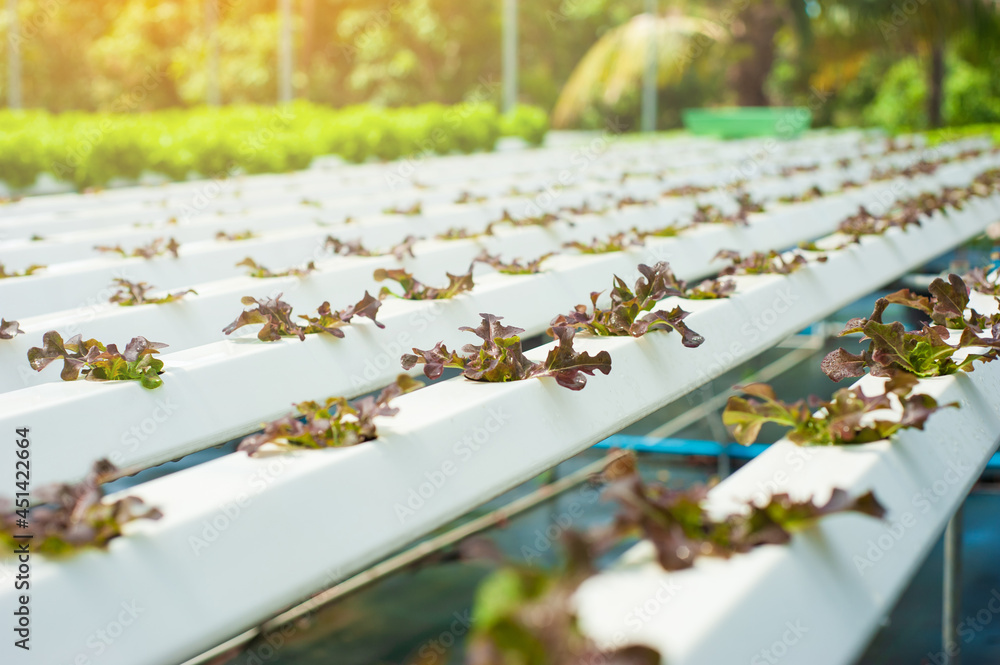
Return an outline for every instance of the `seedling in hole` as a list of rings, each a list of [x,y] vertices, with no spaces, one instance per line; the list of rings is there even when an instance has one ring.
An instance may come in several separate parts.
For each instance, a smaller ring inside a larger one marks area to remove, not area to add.
[[[343,397],[329,397],[322,404],[312,401],[295,404],[297,412],[266,424],[262,432],[245,438],[238,446],[238,450],[253,456],[266,444],[313,449],[350,446],[378,438],[374,418],[395,416],[399,410],[389,405],[392,399],[400,395],[420,388],[423,384],[405,374],[400,374],[395,381],[383,390],[377,397],[367,396],[350,403]]]
[[[163,367],[163,362],[153,356],[168,344],[152,342],[141,336],[132,338],[123,352],[119,352],[115,344],[105,345],[94,339],[83,341],[81,335],[77,335],[64,342],[56,331],[48,331],[43,336],[43,346],[30,348],[27,355],[31,368],[39,372],[56,360],[63,359],[61,378],[65,381],[76,380],[81,375],[89,381],[106,381],[137,380],[144,388],[155,389],[163,384],[159,376]]]
[[[429,350],[413,349],[414,353],[405,355],[401,358],[403,369],[409,369],[420,363],[425,365],[424,372],[429,379],[439,378],[445,367],[460,368],[467,379],[486,382],[508,382],[549,376],[555,378],[558,384],[571,390],[579,390],[586,386],[586,376],[598,371],[606,375],[611,371],[611,357],[605,350],[592,357],[588,352],[578,352],[573,349],[574,329],[564,326],[551,328],[550,333],[558,339],[558,344],[550,350],[545,360],[539,364],[523,356],[519,334],[525,330],[511,326],[502,326],[499,316],[483,313],[480,327],[462,327],[458,330],[472,332],[484,341],[481,345],[468,344],[462,348],[464,356],[448,350],[441,341]]]

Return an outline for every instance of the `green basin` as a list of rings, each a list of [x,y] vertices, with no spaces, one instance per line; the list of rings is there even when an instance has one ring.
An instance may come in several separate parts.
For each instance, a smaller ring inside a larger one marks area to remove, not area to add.
[[[731,107],[729,108],[697,109],[686,109],[682,111],[682,119],[685,127],[691,134],[714,136],[722,138],[738,138],[758,136],[777,136],[783,138],[795,138],[811,126],[812,112],[807,107]]]

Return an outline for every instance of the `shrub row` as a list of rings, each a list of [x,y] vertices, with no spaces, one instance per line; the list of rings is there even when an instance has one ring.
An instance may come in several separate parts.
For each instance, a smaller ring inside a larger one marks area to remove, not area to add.
[[[52,114],[39,110],[0,112],[0,180],[16,190],[32,186],[43,172],[82,188],[104,186],[114,178],[135,179],[145,172],[157,172],[175,181],[194,176],[216,176],[235,173],[274,173],[306,168],[319,155],[338,155],[348,161],[390,160],[425,152],[444,154],[492,150],[500,135],[517,135],[534,145],[541,144],[549,125],[546,113],[538,108],[520,107],[503,116],[489,103],[466,103],[453,106],[430,104],[409,108],[389,109],[361,106],[336,109],[304,102],[274,107],[242,106],[159,111],[139,114],[79,113]]]

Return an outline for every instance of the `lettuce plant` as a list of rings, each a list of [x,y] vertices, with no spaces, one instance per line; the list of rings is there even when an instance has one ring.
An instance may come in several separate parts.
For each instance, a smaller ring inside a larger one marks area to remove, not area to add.
[[[805,202],[823,197],[825,193],[816,185],[814,185],[804,192],[794,195],[788,195],[779,197],[778,202],[787,204]]]
[[[541,264],[550,257],[556,255],[555,251],[544,254],[533,260],[523,263],[517,258],[510,262],[503,262],[498,255],[491,255],[484,249],[473,261],[487,264],[494,268],[497,272],[510,275],[535,274],[541,272]]]
[[[731,279],[707,279],[696,285],[688,288],[685,292],[683,297],[687,299],[702,300],[728,298],[736,289],[735,281]]]
[[[144,282],[134,282],[121,278],[115,278],[112,283],[118,290],[110,296],[109,302],[118,304],[122,306],[132,306],[144,304],[160,304],[178,301],[189,293],[198,294],[194,289],[170,293],[158,298],[151,298],[146,296],[147,292],[155,288]]]
[[[778,400],[772,388],[762,383],[750,384],[739,388],[752,399],[735,396],[730,397],[721,419],[739,443],[749,445],[756,440],[764,423],[773,422],[792,429],[785,436],[799,445],[839,445],[867,443],[887,439],[899,430],[913,428],[922,430],[927,419],[938,409],[959,405],[954,403],[939,406],[933,397],[911,392],[918,379],[899,371],[888,381],[882,394],[868,396],[858,387],[838,389],[829,401],[822,401],[812,395],[808,400],[801,399],[791,404]],[[893,403],[889,396],[895,394],[901,407],[901,412],[892,412]]]
[[[822,517],[835,513],[856,512],[881,519],[885,511],[870,491],[852,500],[842,489],[834,489],[828,501],[822,505],[811,500],[794,501],[786,494],[773,494],[764,505],[749,503],[746,511],[735,513],[721,519],[715,519],[706,512],[703,506],[709,488],[703,485],[676,491],[660,484],[644,482],[634,465],[618,465],[605,490],[605,495],[619,502],[620,509],[614,521],[600,540],[607,546],[618,542],[624,537],[636,535],[649,540],[654,546],[658,562],[663,569],[670,571],[690,568],[698,556],[730,557],[735,554],[747,552],[760,545],[789,543],[793,533],[809,527]]]
[[[0,339],[8,340],[12,339],[19,334],[24,334],[24,331],[20,329],[18,321],[7,321],[4,319],[0,318]]]
[[[470,264],[469,271],[460,275],[446,274],[450,282],[446,287],[440,288],[428,286],[419,281],[410,273],[403,269],[390,269],[378,268],[373,275],[375,280],[379,282],[389,280],[397,282],[403,289],[403,294],[395,294],[388,286],[382,287],[379,295],[380,299],[392,296],[409,300],[430,300],[449,299],[459,294],[470,290],[474,287],[472,266]]]
[[[329,397],[322,403],[311,401],[294,404],[297,412],[266,424],[262,432],[245,438],[238,446],[238,450],[253,456],[263,446],[268,443],[282,446],[315,449],[350,446],[377,438],[375,420],[377,416],[395,416],[399,410],[389,405],[392,399],[400,395],[420,388],[423,384],[405,374],[400,374],[395,381],[383,390],[377,397],[367,396],[350,403],[343,397]]]
[[[676,237],[685,228],[674,224],[650,230],[641,230],[636,227],[630,229],[631,233],[638,239],[643,242],[649,237],[657,238]]]
[[[245,259],[236,264],[237,267],[242,266],[246,266],[250,269],[248,275],[255,278],[267,278],[291,276],[295,276],[301,278],[316,270],[316,266],[314,261],[309,261],[303,268],[293,267],[287,269],[283,271],[273,271],[257,263],[251,257],[246,257]]]
[[[422,214],[422,203],[418,201],[406,208],[398,207],[391,207],[383,209],[383,214],[392,214],[410,216],[417,216]]]
[[[436,239],[443,240],[453,240],[472,239],[480,237],[484,235],[492,235],[493,232],[491,227],[488,234],[483,232],[472,232],[465,228],[451,227],[445,231],[434,236]]]
[[[814,172],[819,169],[819,165],[817,162],[812,164],[803,165],[783,166],[779,172],[783,177],[788,177],[800,173]]]
[[[599,208],[592,206],[589,201],[584,201],[581,205],[573,206],[571,205],[560,208],[560,211],[573,215],[601,214],[606,212],[607,208]]]
[[[794,251],[789,257],[771,249],[768,253],[754,252],[742,258],[738,252],[730,250],[720,250],[713,259],[728,259],[732,263],[720,271],[720,275],[746,275],[779,274],[786,275],[796,271],[808,263],[804,255]],[[825,261],[825,257],[820,257],[816,260]]]
[[[615,201],[615,207],[619,210],[629,206],[642,205],[648,205],[654,202],[649,199],[637,199],[631,196],[626,196]]]
[[[738,206],[737,212],[729,216],[729,222],[741,225],[748,225],[748,214],[764,212],[765,209],[763,203],[753,198],[749,192],[744,191],[739,193],[736,197],[736,202]]]
[[[86,380],[101,381],[136,380],[146,389],[155,389],[163,384],[158,375],[162,370],[163,362],[153,356],[167,344],[151,342],[141,336],[132,338],[122,354],[114,344],[105,345],[94,339],[83,341],[81,334],[64,341],[56,331],[49,331],[44,334],[42,347],[31,347],[26,355],[33,370],[40,371],[56,360],[63,359],[61,378],[65,381],[75,380],[82,374]]]
[[[253,307],[242,312],[234,321],[224,328],[223,332],[227,335],[246,325],[263,324],[257,336],[259,340],[266,342],[276,341],[284,337],[297,337],[304,342],[306,334],[326,333],[342,339],[345,335],[341,328],[348,326],[355,315],[369,318],[378,328],[384,328],[383,324],[376,320],[376,314],[381,304],[380,300],[373,297],[366,291],[364,297],[356,304],[339,311],[331,310],[329,302],[322,303],[317,310],[317,316],[299,315],[305,324],[299,324],[291,319],[292,306],[280,299],[282,294],[278,294],[275,298],[256,299],[250,296],[242,298],[243,305]]]
[[[601,351],[593,357],[587,352],[578,352],[573,349],[574,328],[557,326],[550,329],[550,333],[557,338],[558,344],[550,350],[544,361],[536,363],[524,356],[519,335],[525,330],[515,327],[502,325],[499,317],[485,313],[480,315],[483,320],[477,328],[461,327],[460,330],[475,333],[483,342],[479,345],[466,344],[462,349],[464,356],[450,350],[441,342],[428,350],[413,349],[414,354],[404,354],[401,359],[403,368],[408,370],[419,363],[424,365],[424,373],[430,380],[440,377],[445,367],[461,369],[464,376],[471,380],[487,382],[504,382],[546,377],[554,377],[558,384],[571,390],[580,390],[586,386],[585,374],[592,376],[596,370],[606,375],[611,371],[611,358],[607,351]]]
[[[667,189],[661,192],[661,197],[689,197],[713,191],[715,188],[711,186],[700,186],[688,184]]]
[[[412,235],[407,235],[404,239],[389,249],[389,253],[393,255],[397,260],[402,261],[407,256],[414,258],[415,256],[413,249],[415,243],[423,239],[423,238]]]
[[[345,242],[328,234],[324,241],[324,249],[332,250],[333,254],[344,256],[362,256],[367,257],[379,255],[378,254],[365,248],[359,239],[350,240]]]
[[[641,275],[635,283],[635,291],[631,290],[621,278],[614,276],[615,285],[611,292],[611,308],[603,309],[596,305],[601,292],[591,292],[592,308],[589,312],[586,305],[579,305],[567,315],[559,315],[552,320],[551,325],[555,327],[567,326],[586,330],[598,336],[628,336],[638,337],[652,330],[674,330],[681,334],[683,345],[690,348],[698,347],[705,341],[702,336],[688,328],[682,320],[690,314],[677,306],[670,310],[652,311],[657,302],[669,296],[684,296],[685,284],[678,280],[665,262],[660,262],[652,267],[642,264],[637,267]]]
[[[508,210],[504,209],[500,219],[490,223],[489,228],[496,224],[505,222],[517,227],[526,226],[539,226],[546,227],[560,219],[557,215],[551,212],[533,216],[527,216],[519,218],[513,217]]]
[[[110,541],[122,535],[124,525],[140,519],[157,520],[163,516],[159,510],[148,506],[138,497],[128,496],[110,502],[102,500],[104,493],[102,484],[114,478],[118,470],[109,462],[103,459],[96,462],[84,481],[74,484],[53,483],[33,490],[34,497],[40,504],[30,509],[24,508],[14,510],[9,500],[0,497],[0,541],[9,552],[25,541],[14,537],[30,534],[32,538],[31,550],[52,557],[66,556],[88,547],[106,549]],[[18,520],[28,520],[27,528],[18,527]]]
[[[691,220],[692,225],[703,224],[725,223],[725,217],[721,210],[713,204],[698,204]]]
[[[100,245],[94,247],[95,250],[106,253],[118,253],[122,258],[139,257],[149,260],[159,256],[169,254],[177,259],[180,245],[172,236],[170,239],[157,238],[144,245],[137,246],[129,252],[125,250],[119,245],[112,246]]]
[[[454,201],[455,204],[464,204],[485,202],[489,197],[478,195],[473,195],[472,193],[463,190]]]
[[[624,251],[630,247],[635,246],[642,246],[644,243],[642,239],[630,235],[625,232],[621,232],[613,234],[602,240],[595,237],[589,244],[576,241],[564,243],[563,247],[575,249],[584,254],[598,254]]]
[[[242,232],[227,233],[221,230],[215,234],[215,239],[219,241],[239,241],[248,240],[259,236],[249,229]]]
[[[1000,271],[994,271],[991,276],[987,271],[980,267],[975,267],[963,277],[963,281],[974,290],[987,295],[996,296],[1000,296]]]
[[[834,381],[863,375],[866,368],[874,376],[887,377],[900,370],[920,377],[932,377],[973,370],[974,361],[992,362],[1000,353],[1000,320],[994,316],[989,319],[973,311],[966,318],[965,309],[969,300],[967,287],[957,275],[950,275],[948,283],[938,277],[930,286],[931,298],[917,297],[905,289],[877,300],[871,317],[851,319],[839,335],[863,333],[862,341],[869,340],[869,347],[861,354],[853,354],[842,348],[829,353],[821,363],[822,370]],[[917,309],[930,316],[932,326],[925,323],[918,331],[906,331],[902,323],[897,321],[887,324],[882,319],[884,311],[891,302]],[[979,348],[986,347],[987,351],[970,353],[960,360],[955,359],[956,352],[967,347]],[[961,331],[956,340],[946,341],[949,327]],[[988,337],[981,337],[977,334],[987,325],[991,326]]]
[[[31,264],[21,272],[15,271],[8,272],[2,263],[0,263],[0,279],[28,276],[42,269],[46,268],[48,266],[37,264]]]

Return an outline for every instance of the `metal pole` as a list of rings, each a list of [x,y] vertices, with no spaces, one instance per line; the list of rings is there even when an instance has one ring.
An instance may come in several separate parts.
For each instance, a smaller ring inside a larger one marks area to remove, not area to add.
[[[23,104],[21,86],[22,79],[21,52],[21,39],[19,21],[17,10],[17,0],[7,0],[7,8],[9,25],[8,36],[8,107],[14,109],[21,109]]]
[[[643,132],[655,132],[657,106],[657,101],[656,97],[657,91],[658,65],[656,20],[657,16],[657,0],[646,0],[645,9],[650,27],[647,46],[646,63],[643,79],[641,118],[641,128]]]
[[[518,89],[518,56],[517,52],[518,40],[518,11],[517,0],[504,0],[503,5],[502,30],[502,75],[503,97],[502,104],[504,113],[511,111],[517,103]]]
[[[946,526],[944,537],[943,607],[942,634],[942,645],[945,665],[961,665],[961,648],[958,633],[958,625],[960,621],[962,592],[962,552],[963,508],[961,504]]]
[[[205,26],[208,50],[207,75],[206,103],[211,106],[219,106],[221,102],[219,70],[219,54],[218,25],[219,15],[218,0],[205,0]]]
[[[280,0],[280,20],[278,76],[279,82],[278,96],[279,102],[287,102],[292,100],[292,35],[291,12],[291,0]]]

